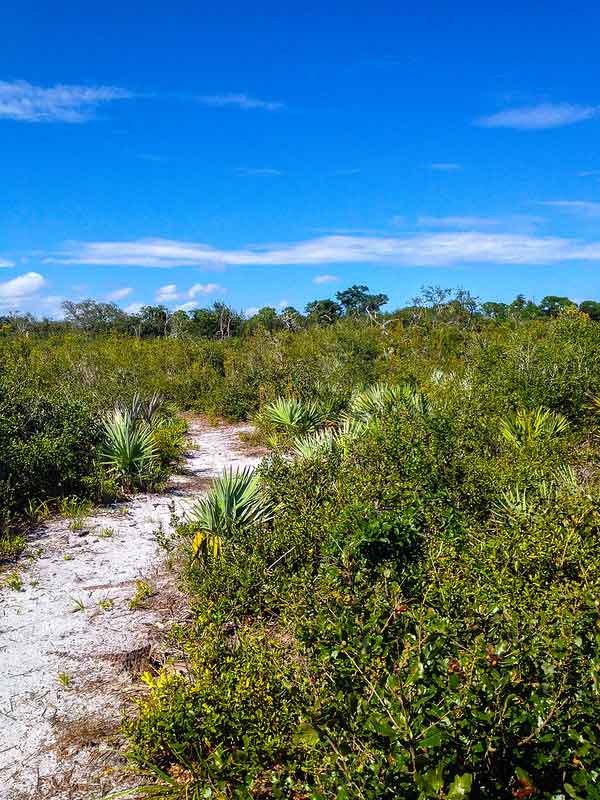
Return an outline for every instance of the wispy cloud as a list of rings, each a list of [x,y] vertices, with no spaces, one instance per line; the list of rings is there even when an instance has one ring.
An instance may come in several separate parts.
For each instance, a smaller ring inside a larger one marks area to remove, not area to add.
[[[436,171],[442,171],[446,172],[455,171],[461,169],[461,165],[457,163],[453,162],[436,162],[429,164],[429,169]]]
[[[170,268],[179,266],[210,267],[267,265],[314,265],[356,263],[408,266],[445,266],[474,263],[505,264],[552,264],[565,261],[600,260],[600,241],[588,243],[576,239],[508,233],[466,231],[462,232],[427,232],[399,237],[324,236],[288,244],[271,244],[240,249],[218,249],[205,244],[157,239],[131,241],[73,243],[64,251],[46,260],[56,263],[71,264],[123,265]],[[175,284],[160,288],[163,300],[177,295]]]
[[[500,219],[475,216],[447,216],[443,217],[427,216],[418,216],[417,223],[418,227],[460,229],[477,229],[483,227],[491,227],[501,224]]]
[[[283,175],[285,173],[279,169],[269,168],[247,168],[241,167],[234,170],[235,174],[242,177],[274,177]]]
[[[197,283],[193,285],[187,290],[179,290],[175,283],[159,287],[156,294],[156,302],[161,303],[171,303],[185,299],[192,301],[200,295],[206,296],[217,293],[225,294],[227,289],[216,283]],[[186,310],[197,307],[197,300],[194,302],[187,302],[177,307],[180,310]]]
[[[595,169],[597,170],[587,170],[578,172],[577,175],[579,177],[600,177],[600,170]]]
[[[180,295],[177,290],[176,284],[167,284],[169,285],[162,286],[158,288],[155,298],[157,303],[173,302],[179,299]]]
[[[0,282],[0,306],[9,307],[16,307],[35,298],[43,288],[47,286],[46,279],[40,274],[36,272],[28,272],[4,282]]]
[[[142,308],[142,304],[140,303],[134,302],[125,307],[124,311],[129,314],[138,314]]]
[[[0,259],[0,268],[6,268],[14,266],[14,262],[11,261],[7,259],[1,258]]]
[[[95,109],[100,105],[113,101],[131,98],[133,94],[124,88],[106,86],[56,85],[52,87],[43,87],[34,85],[22,80],[9,82],[0,80],[0,118],[29,122],[55,122],[78,123],[85,122],[93,117]]]
[[[512,128],[520,130],[540,130],[560,127],[591,119],[600,113],[600,106],[587,106],[568,104],[543,103],[538,105],[503,110],[494,114],[479,118],[476,122],[479,126],[493,128]]]
[[[126,287],[117,289],[107,294],[107,299],[111,301],[117,301],[122,300],[129,296],[133,291],[133,287]]]
[[[548,207],[552,207],[560,209],[590,217],[600,217],[600,202],[567,200],[555,200],[553,201],[543,201],[539,204]]]
[[[336,282],[340,279],[337,276],[329,274],[323,274],[321,275],[315,276],[312,280],[313,283],[319,285]]]
[[[245,110],[252,110],[256,109],[260,110],[273,111],[283,108],[283,103],[274,101],[269,101],[244,94],[227,93],[227,94],[208,95],[197,97],[198,101],[206,105],[214,107],[235,107]]]
[[[208,283],[204,284],[196,283],[187,291],[187,296],[192,299],[200,295],[210,295],[218,292],[225,293],[226,291],[223,287],[216,283]]]

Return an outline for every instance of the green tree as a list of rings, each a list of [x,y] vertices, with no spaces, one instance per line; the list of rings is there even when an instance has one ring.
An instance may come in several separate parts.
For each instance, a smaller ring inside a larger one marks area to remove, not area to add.
[[[273,332],[281,327],[281,322],[279,317],[275,308],[266,306],[259,309],[259,311],[248,320],[248,327],[251,332],[260,326],[270,332]]]
[[[346,289],[336,293],[336,298],[343,307],[346,316],[370,315],[376,315],[380,308],[387,303],[389,299],[387,295],[382,293],[378,294],[370,294],[368,286],[364,285],[354,285]]]
[[[539,305],[540,312],[546,316],[556,317],[570,306],[576,305],[567,296],[558,296],[550,295],[543,298]]]
[[[332,324],[342,316],[343,310],[342,306],[338,303],[330,299],[325,299],[321,300],[316,300],[311,302],[306,305],[306,312],[311,323],[319,325],[328,325]]]
[[[585,313],[593,320],[600,320],[600,303],[596,301],[591,300],[587,300],[582,302],[579,306],[579,310]]]
[[[140,330],[140,335],[147,338],[166,336],[169,332],[171,315],[168,309],[163,305],[154,306],[148,305],[142,307],[139,312]]]
[[[481,304],[481,311],[484,316],[494,319],[499,320],[507,319],[509,312],[509,304],[491,301]]]
[[[290,305],[289,307],[284,308],[280,315],[281,324],[284,329],[290,331],[299,330],[303,326],[305,319],[300,312]]]
[[[519,294],[512,302],[509,307],[509,316],[518,319],[534,319],[539,317],[541,313],[540,309],[532,300],[527,300],[523,294]]]
[[[92,299],[86,299],[79,302],[69,301],[64,301],[62,305],[66,321],[75,327],[90,333],[102,333],[112,329],[117,330],[126,330],[129,319],[128,315],[114,303],[106,303],[98,302]]]

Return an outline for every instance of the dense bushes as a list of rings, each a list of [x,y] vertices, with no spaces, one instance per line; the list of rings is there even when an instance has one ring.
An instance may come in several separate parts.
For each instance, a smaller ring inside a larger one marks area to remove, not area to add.
[[[600,505],[598,497],[596,420],[588,414],[586,392],[597,386],[596,330],[580,319],[562,319],[543,335],[539,329],[494,331],[489,341],[468,341],[465,355],[437,374],[411,352],[393,356],[394,364],[414,365],[421,377],[422,402],[411,392],[398,392],[394,405],[381,404],[374,423],[310,455],[292,460],[276,453],[261,469],[261,483],[276,513],[271,523],[235,527],[223,539],[218,555],[197,559],[189,556],[194,526],[181,526],[186,581],[196,613],[193,624],[175,633],[184,667],[167,667],[154,679],[136,717],[126,723],[132,763],[149,772],[171,797],[369,799],[415,798],[600,797],[600,744],[597,715],[600,656]],[[542,425],[539,434],[512,438],[501,433],[520,407],[535,420],[538,406],[569,415],[569,425]],[[578,381],[564,367],[564,358],[570,359]],[[495,347],[498,358],[485,358]]]
[[[78,494],[84,492],[83,479],[92,472],[96,446],[100,435],[100,426],[89,405],[84,399],[67,395],[63,391],[44,388],[34,379],[11,372],[0,373],[0,481],[1,511],[8,513],[23,509],[30,498],[40,499],[67,494]]]

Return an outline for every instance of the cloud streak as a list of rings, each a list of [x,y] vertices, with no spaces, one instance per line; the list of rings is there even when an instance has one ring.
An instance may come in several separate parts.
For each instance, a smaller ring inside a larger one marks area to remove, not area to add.
[[[284,173],[280,170],[273,168],[245,168],[241,167],[234,170],[235,174],[241,177],[273,177],[282,176]]]
[[[236,107],[243,110],[259,110],[274,111],[283,108],[283,103],[274,101],[269,101],[253,97],[246,94],[242,94],[226,93],[228,94],[207,95],[198,97],[197,100],[201,103],[208,106],[220,108],[229,107]]]
[[[125,287],[123,288],[117,289],[111,292],[107,296],[108,301],[117,301],[122,300],[126,298],[133,293],[133,287]]]
[[[123,88],[108,86],[88,86],[59,84],[52,87],[37,86],[22,80],[9,82],[0,80],[0,118],[26,122],[52,122],[81,123],[93,118],[96,108],[102,104],[133,97],[132,93]]]
[[[575,239],[504,233],[467,231],[463,232],[429,232],[397,237],[349,236],[324,236],[293,243],[265,245],[239,249],[218,249],[206,244],[160,239],[145,239],[134,241],[90,242],[71,243],[64,251],[45,260],[52,263],[151,267],[149,268],[197,267],[315,265],[357,263],[406,266],[450,266],[458,264],[506,264],[541,265],[572,261],[600,260],[600,241],[588,243]],[[165,297],[177,292],[173,284],[160,289]]]
[[[501,220],[494,218],[471,216],[449,216],[445,217],[419,216],[416,223],[420,227],[434,228],[465,229],[477,229],[483,227],[491,227],[501,225]]]
[[[457,163],[451,162],[436,162],[429,164],[429,169],[436,171],[440,171],[447,172],[456,171],[461,169],[461,165]]]
[[[537,130],[557,128],[592,119],[600,114],[600,106],[584,106],[580,105],[543,103],[538,105],[503,110],[494,114],[482,117],[476,120],[476,124],[482,127],[493,128],[510,128],[520,130]]]

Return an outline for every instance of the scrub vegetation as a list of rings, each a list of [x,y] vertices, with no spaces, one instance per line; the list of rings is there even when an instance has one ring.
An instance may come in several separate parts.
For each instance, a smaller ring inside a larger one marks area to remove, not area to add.
[[[567,302],[533,306],[523,299],[492,312],[465,293],[430,289],[410,308],[383,315],[381,297],[352,286],[372,300],[347,306],[311,308],[293,327],[258,320],[228,334],[162,333],[153,337],[113,331],[6,332],[0,340],[0,481],[7,542],[27,507],[69,496],[98,499],[108,494],[156,485],[176,456],[183,430],[175,409],[255,421],[257,437],[271,449],[256,472],[226,472],[177,526],[168,546],[191,605],[192,618],[169,633],[173,661],[141,676],[147,687],[123,722],[130,766],[144,784],[133,795],[177,800],[265,798],[296,800],[424,800],[428,798],[600,798],[600,747],[597,710],[600,667],[600,517],[599,489],[600,327],[590,314]]]

